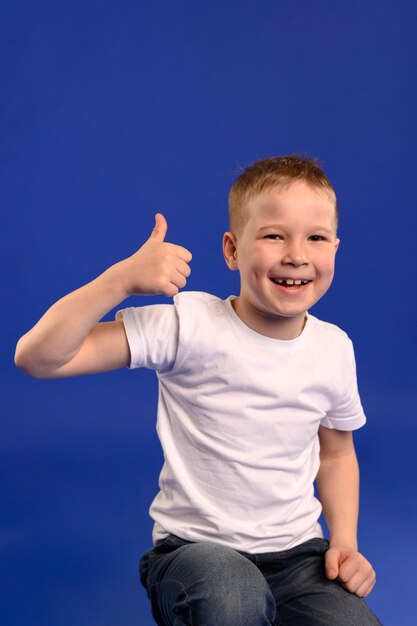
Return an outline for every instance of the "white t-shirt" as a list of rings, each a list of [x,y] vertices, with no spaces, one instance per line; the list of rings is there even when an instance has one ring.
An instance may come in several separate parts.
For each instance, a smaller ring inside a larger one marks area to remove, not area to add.
[[[164,453],[164,462],[159,481],[160,490],[149,510],[154,522],[153,543],[172,533],[188,541],[213,541],[251,554],[284,550],[315,537],[324,537],[318,521],[322,508],[314,493],[314,483],[319,467],[318,426],[353,431],[366,423],[357,388],[355,360],[351,339],[335,325],[321,321],[309,314],[301,335],[293,340],[278,340],[261,335],[247,326],[236,314],[231,304],[232,296],[224,300],[203,292],[183,292],[174,297],[174,304],[133,307],[117,312],[116,319],[123,318],[131,353],[131,368],[144,367],[156,370],[159,383],[157,430]]]

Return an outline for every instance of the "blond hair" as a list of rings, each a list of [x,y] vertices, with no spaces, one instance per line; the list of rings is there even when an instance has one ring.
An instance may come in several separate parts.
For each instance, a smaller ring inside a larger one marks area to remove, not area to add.
[[[319,161],[314,158],[297,154],[293,154],[286,156],[272,157],[256,161],[249,166],[245,167],[232,186],[229,195],[229,214],[230,230],[236,234],[240,233],[249,218],[249,206],[252,199],[266,190],[276,186],[285,186],[295,181],[302,180],[313,186],[323,190],[328,193],[335,206],[335,230],[337,230],[338,214],[336,195],[331,182],[321,168]]]

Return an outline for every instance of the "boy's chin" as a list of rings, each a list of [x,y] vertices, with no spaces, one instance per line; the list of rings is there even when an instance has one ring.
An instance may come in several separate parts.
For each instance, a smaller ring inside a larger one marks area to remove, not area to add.
[[[303,308],[295,310],[288,310],[284,308],[269,308],[267,309],[262,309],[258,310],[258,313],[267,320],[278,323],[281,322],[286,323],[292,320],[296,321],[304,318],[307,314],[307,310]]]

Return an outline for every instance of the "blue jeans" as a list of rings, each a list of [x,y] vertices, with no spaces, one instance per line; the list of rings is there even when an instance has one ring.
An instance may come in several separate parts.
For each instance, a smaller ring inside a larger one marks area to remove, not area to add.
[[[324,565],[324,555],[330,546],[327,539],[315,538],[285,551],[259,554],[251,554],[234,550],[212,542],[189,542],[171,535],[142,556],[140,563],[140,576],[151,602],[152,615],[159,626],[371,626],[382,625],[364,600],[347,591],[336,581],[327,580]]]

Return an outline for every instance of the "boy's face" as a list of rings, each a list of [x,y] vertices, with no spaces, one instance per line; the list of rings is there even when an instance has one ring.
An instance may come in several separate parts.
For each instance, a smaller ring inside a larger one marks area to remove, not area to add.
[[[247,325],[264,335],[284,339],[294,338],[300,334],[304,325],[306,311],[320,299],[331,285],[334,273],[335,256],[339,243],[335,230],[335,204],[326,192],[311,186],[304,181],[296,181],[284,187],[274,187],[255,197],[249,208],[250,216],[240,234],[225,233],[223,241],[224,255],[229,268],[240,272],[241,288],[239,298],[233,301],[235,310]]]

